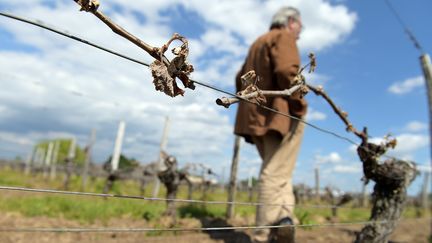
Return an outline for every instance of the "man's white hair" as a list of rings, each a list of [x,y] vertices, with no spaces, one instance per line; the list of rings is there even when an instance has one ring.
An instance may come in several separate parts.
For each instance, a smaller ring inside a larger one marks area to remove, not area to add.
[[[271,22],[270,29],[283,27],[287,25],[289,19],[292,18],[296,20],[299,20],[300,18],[300,11],[297,9],[293,7],[283,7],[277,11],[274,15]]]

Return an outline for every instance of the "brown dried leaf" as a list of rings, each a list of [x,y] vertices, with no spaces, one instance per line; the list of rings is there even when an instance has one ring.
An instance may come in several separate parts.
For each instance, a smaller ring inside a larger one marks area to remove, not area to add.
[[[243,87],[246,87],[250,85],[255,84],[257,80],[257,76],[254,70],[252,70],[248,72],[241,76],[241,79]]]
[[[168,42],[159,49],[159,53],[162,61],[164,54],[168,48],[171,43],[175,40],[179,40],[184,43],[180,46],[172,49],[172,53],[176,56],[169,62],[168,66],[160,61],[155,61],[151,66],[152,74],[154,79],[154,83],[156,90],[159,90],[172,97],[179,95],[177,94],[183,95],[185,91],[178,87],[176,82],[176,78],[180,79],[186,88],[195,89],[194,82],[190,81],[189,76],[194,70],[193,66],[187,62],[187,58],[189,51],[188,47],[188,43],[186,39],[176,33]]]
[[[392,137],[392,134],[390,133],[384,136],[384,144],[383,144],[385,147],[394,149],[396,147],[397,143],[397,139]]]
[[[293,81],[293,85],[301,84],[304,85],[306,84],[306,78],[300,73],[299,73],[294,77]]]
[[[249,85],[243,90],[238,92],[237,95],[243,97],[249,94],[256,92],[258,93],[257,96],[250,98],[250,100],[252,100],[258,103],[258,104],[262,104],[267,102],[266,98],[262,93],[260,89],[254,84],[253,83]]]
[[[248,94],[252,93],[258,90],[259,89],[255,86],[257,85],[251,84],[249,85],[244,89],[243,90],[238,92],[237,95],[240,96],[244,96]]]
[[[315,71],[317,65],[316,60],[316,55],[315,57],[314,53],[310,53],[308,56],[310,59],[310,66],[309,73],[311,73]]]
[[[298,92],[300,93],[300,97],[302,98],[308,94],[309,90],[309,89],[306,85],[302,85],[299,91]]]
[[[389,141],[388,141],[386,145],[389,149],[390,148],[394,149],[397,145],[397,139],[393,139]]]
[[[189,76],[194,70],[193,66],[189,64],[188,64],[186,60],[187,56],[184,55],[180,53],[178,56],[174,57],[169,66],[168,69],[169,72],[172,77],[178,77],[186,88],[195,89],[195,85],[190,81]]]
[[[256,84],[259,80],[259,78],[256,74],[254,70],[252,70],[248,72],[241,76],[241,79],[243,87],[247,87],[241,91],[238,92],[237,95],[242,97],[249,94],[256,92],[259,93],[254,97],[249,100],[253,100],[258,103],[261,104],[266,102],[266,98],[265,97],[262,93],[260,89],[256,86]]]
[[[294,78],[292,83],[293,87],[295,85],[301,85],[301,87],[299,91],[300,97],[303,98],[309,91],[309,89],[306,84],[306,78],[299,72]]]
[[[174,97],[178,95],[183,95],[184,91],[179,88],[175,82],[174,78],[170,75],[168,69],[163,63],[158,60],[155,60],[150,66],[153,78],[153,82],[156,90],[163,92],[169,96]]]
[[[259,104],[265,104],[267,102],[266,98],[259,89],[258,91],[258,95],[255,99],[255,101]]]

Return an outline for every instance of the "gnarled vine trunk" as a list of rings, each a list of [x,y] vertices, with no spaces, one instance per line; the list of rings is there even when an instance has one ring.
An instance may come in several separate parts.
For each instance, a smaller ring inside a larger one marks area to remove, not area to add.
[[[378,145],[367,142],[367,132],[365,128],[362,144],[358,147],[357,151],[360,158],[363,163],[364,174],[367,180],[372,180],[376,183],[374,189],[372,196],[372,211],[370,219],[372,222],[366,225],[357,236],[355,243],[387,243],[390,235],[393,231],[403,211],[407,196],[407,188],[416,177],[417,171],[414,163],[412,162],[390,158],[383,163],[378,162],[379,157],[385,153],[387,149],[387,145]]]
[[[185,179],[185,173],[177,169],[177,160],[172,156],[164,155],[164,166],[165,166],[164,170],[158,172],[158,177],[165,186],[167,191],[166,197],[167,201],[167,206],[166,210],[164,214],[171,217],[175,220],[176,214],[176,210],[175,203],[172,199],[176,199],[178,188],[181,182],[181,180]]]

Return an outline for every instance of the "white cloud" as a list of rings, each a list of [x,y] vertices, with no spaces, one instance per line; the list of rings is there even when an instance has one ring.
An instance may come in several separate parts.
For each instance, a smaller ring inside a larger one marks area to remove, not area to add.
[[[417,88],[425,86],[424,85],[424,80],[423,76],[419,76],[411,78],[405,80],[401,82],[397,82],[390,86],[388,90],[391,93],[398,95],[402,95],[410,92]]]
[[[247,164],[252,166],[253,165],[261,165],[262,163],[262,161],[260,157],[258,157],[249,159],[244,158],[246,159],[241,159],[242,161],[242,163]]]
[[[309,107],[307,112],[305,120],[306,119],[308,121],[321,121],[326,119],[327,117],[327,115],[326,114],[319,111],[314,110],[313,108]]]
[[[429,144],[429,137],[425,135],[413,134],[401,134],[396,137],[398,143],[394,151],[391,151],[390,154],[395,153],[393,154],[399,155],[403,158],[405,158],[409,159],[413,157],[412,154],[413,153],[418,150],[425,147]]]
[[[302,35],[299,45],[301,49],[316,51],[318,51],[340,42],[353,30],[357,19],[357,14],[350,12],[344,5],[331,5],[329,2],[317,0],[313,0],[309,1],[299,1],[298,8],[302,11],[304,23],[306,29]]]
[[[408,132],[418,132],[425,131],[428,127],[429,126],[425,123],[418,121],[411,121],[406,125],[404,130],[406,130]]]
[[[284,4],[276,1],[261,1],[257,0],[245,1],[233,1],[225,0],[214,2],[213,1],[207,2],[199,0],[180,0],[160,1],[156,2],[148,0],[134,1],[127,4],[119,0],[106,1],[106,7],[103,3],[100,10],[109,9],[112,3],[118,4],[131,11],[137,11],[144,14],[147,20],[160,25],[163,21],[170,17],[159,14],[161,10],[177,6],[181,6],[190,11],[196,13],[205,21],[209,29],[207,32],[212,33],[222,33],[222,36],[216,36],[215,40],[225,37],[224,40],[230,40],[235,36],[239,36],[245,39],[246,43],[250,43],[259,35],[265,32],[268,28],[271,17]],[[349,10],[345,5],[335,5],[323,0],[311,0],[307,1],[295,0],[289,3],[301,10],[303,22],[306,27],[299,44],[304,51],[321,50],[340,42],[351,33],[355,26],[357,19],[357,15]],[[234,48],[239,46],[234,46],[235,42],[231,42],[230,47]],[[223,49],[228,46],[222,46]]]
[[[127,123],[124,148],[129,155],[146,162],[156,157],[165,115],[170,115],[172,122],[168,145],[169,151],[177,156],[181,163],[199,161],[219,166],[221,161],[230,161],[232,148],[232,128],[226,110],[214,105],[214,100],[221,95],[199,87],[195,91],[187,90],[185,97],[170,98],[154,90],[148,69],[109,55],[93,48],[13,20],[0,18],[0,27],[11,34],[16,43],[31,48],[30,52],[9,50],[0,52],[0,80],[4,88],[0,89],[2,125],[12,130],[1,135],[10,142],[29,144],[41,139],[76,135],[80,144],[85,144],[91,128],[97,128],[98,132],[95,151],[98,160],[103,160],[111,153],[118,120],[124,119]],[[267,30],[270,17],[283,4],[276,1],[235,1],[167,0],[155,1],[145,0],[135,1],[105,0],[101,7],[113,20],[151,45],[160,46],[176,31],[169,23],[171,16],[163,12],[174,6],[181,6],[202,18],[205,29],[194,38],[190,38],[191,58],[197,70],[192,76],[203,81],[210,81],[220,86],[233,86],[235,73],[239,69],[250,43]],[[91,14],[78,11],[78,6],[71,1],[60,1],[26,0],[2,2],[4,8],[14,14],[43,21],[107,47],[148,62],[152,59],[144,52],[126,40],[116,35]],[[334,46],[352,32],[356,22],[356,14],[350,11],[344,5],[333,5],[323,0],[300,1],[296,0],[291,2],[301,10],[306,29],[299,43],[302,51],[319,50]],[[326,119],[325,114],[313,111],[308,119]],[[258,164],[257,153],[248,151],[251,164]],[[217,58],[208,55],[209,51],[217,53]],[[136,13],[142,13],[143,20],[137,17]],[[22,123],[25,128],[14,126]]]
[[[326,75],[318,73],[311,73],[305,72],[304,74],[307,83],[316,86],[324,86],[330,79],[330,77]]]
[[[170,115],[173,121],[168,147],[172,153],[179,157],[180,162],[194,159],[215,161],[217,157],[221,157],[226,149],[226,140],[232,136],[232,127],[229,123],[227,115],[219,113],[220,108],[214,105],[215,94],[207,90],[199,89],[201,96],[189,90],[184,97],[171,98],[154,91],[147,71],[136,72],[134,66],[129,66],[119,63],[115,60],[105,59],[104,65],[119,68],[112,68],[105,71],[103,66],[88,68],[79,71],[73,68],[63,67],[63,71],[52,71],[58,69],[57,59],[49,56],[42,62],[38,62],[36,56],[8,53],[0,56],[0,64],[10,70],[12,79],[3,82],[9,89],[0,91],[0,96],[7,101],[6,105],[12,107],[19,106],[34,111],[39,105],[48,107],[47,111],[37,113],[37,118],[43,123],[54,122],[66,126],[66,130],[79,129],[80,133],[89,131],[92,127],[96,126],[101,134],[101,138],[97,140],[96,147],[100,159],[105,159],[112,150],[115,133],[116,121],[126,117],[127,123],[126,136],[137,136],[134,143],[125,143],[125,151],[131,151],[133,156],[146,162],[151,154],[156,154],[157,146],[148,146],[143,144],[143,140],[159,142],[160,136],[155,131],[161,131],[163,126],[163,119],[164,115]],[[18,110],[16,116],[11,117],[11,122],[15,119],[26,120],[29,114]],[[71,90],[81,92],[84,96],[73,95]],[[89,54],[89,59],[96,59],[98,54]],[[99,142],[108,146],[98,146]],[[17,134],[26,137],[30,134]],[[26,65],[33,62],[37,65]],[[36,81],[41,85],[33,85]],[[52,112],[54,116],[47,117]],[[55,130],[57,125],[51,125]],[[24,101],[21,97],[28,97]],[[107,128],[107,121],[111,128]],[[135,133],[142,133],[138,137]],[[26,69],[28,72],[19,72]],[[127,71],[127,76],[122,74]],[[111,71],[116,69],[118,73]],[[30,129],[39,129],[35,127]]]
[[[22,137],[18,136],[15,134],[10,132],[0,131],[0,140],[4,141],[5,142],[21,145],[30,145],[34,142],[32,140],[26,137]]]
[[[15,113],[14,111],[3,105],[0,105],[0,118],[5,119],[14,115]]]
[[[417,169],[422,172],[428,173],[432,173],[432,166],[430,165],[417,165]]]
[[[333,167],[332,171],[338,173],[361,173],[362,171],[361,163],[359,162],[358,164],[352,165],[337,165]]]
[[[314,157],[314,161],[320,164],[335,163],[340,163],[342,160],[341,156],[336,152],[331,152],[330,154],[326,155],[315,155]]]
[[[403,133],[396,136],[395,137],[397,141],[397,145],[396,145],[395,149],[389,149],[386,154],[387,155],[406,160],[414,160],[416,152],[424,148],[429,145],[429,136],[420,134],[407,133]],[[381,144],[385,140],[380,137],[369,138],[369,143]],[[356,153],[357,146],[352,145],[348,148],[351,152]]]

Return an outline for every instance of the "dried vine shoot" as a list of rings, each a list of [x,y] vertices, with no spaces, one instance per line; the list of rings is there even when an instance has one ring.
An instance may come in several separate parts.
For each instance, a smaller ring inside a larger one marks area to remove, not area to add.
[[[372,180],[376,182],[373,194],[373,206],[370,221],[357,236],[355,243],[385,243],[390,235],[393,231],[402,213],[406,199],[407,188],[415,178],[417,174],[415,163],[392,158],[387,160],[383,163],[379,162],[380,157],[386,153],[389,148],[395,148],[397,143],[396,139],[392,139],[389,135],[384,138],[384,142],[378,145],[368,142],[367,128],[360,132],[353,125],[348,119],[348,113],[341,110],[334,102],[324,91],[322,87],[315,87],[306,83],[305,78],[302,73],[309,65],[309,73],[313,72],[316,67],[316,60],[315,55],[309,54],[310,62],[300,69],[294,81],[294,85],[289,89],[281,91],[268,91],[260,90],[256,85],[259,79],[253,70],[241,76],[242,84],[247,88],[237,93],[237,97],[217,99],[216,103],[227,108],[232,104],[244,99],[259,104],[266,103],[266,96],[287,96],[291,95],[295,92],[300,92],[303,96],[310,90],[319,96],[323,97],[346,126],[346,130],[353,133],[363,141],[357,148],[358,155],[363,163],[363,170],[366,181]],[[383,220],[387,223],[380,224]]]
[[[185,88],[195,89],[194,83],[190,81],[189,76],[194,70],[193,66],[186,61],[189,53],[188,43],[187,39],[175,33],[167,43],[160,48],[154,47],[148,44],[130,33],[114,22],[99,10],[98,9],[100,5],[98,0],[74,0],[77,4],[81,6],[80,10],[92,13],[109,27],[110,27],[113,32],[127,39],[145,51],[155,59],[155,60],[150,66],[152,73],[155,89],[164,93],[172,97],[179,95],[184,95],[184,90],[179,88],[176,82],[176,78],[180,79]],[[178,40],[182,42],[181,46],[173,49],[172,52],[175,56],[171,61],[166,58],[165,53],[174,40]]]
[[[415,178],[417,174],[416,166],[413,162],[392,158],[388,159],[382,163],[379,162],[380,157],[384,155],[389,148],[394,149],[397,144],[396,139],[392,138],[388,135],[384,137],[384,141],[379,145],[368,142],[368,133],[366,127],[361,132],[356,129],[348,119],[348,113],[342,111],[324,91],[322,87],[315,87],[309,84],[306,86],[317,95],[323,97],[346,126],[346,130],[354,134],[361,139],[362,143],[357,148],[357,152],[361,161],[363,162],[363,172],[366,183],[370,180],[376,182],[372,196],[373,205],[370,219],[371,223],[368,223],[357,236],[355,243],[386,243],[390,235],[394,230],[403,210],[407,195],[407,188]],[[387,220],[386,224],[378,224],[382,220]],[[316,65],[315,59],[310,61]]]
[[[306,85],[306,80],[302,73],[308,66],[310,67],[309,72],[310,73],[314,71],[316,66],[315,56],[311,53],[309,56],[311,59],[311,61],[299,70],[295,78],[294,78],[292,87],[288,89],[282,90],[260,90],[256,84],[259,82],[260,78],[256,74],[254,70],[248,72],[241,76],[241,80],[244,87],[246,87],[245,89],[238,92],[235,97],[229,97],[231,98],[224,97],[216,99],[216,104],[229,108],[233,104],[240,102],[242,100],[246,100],[251,101],[257,104],[262,105],[266,103],[266,97],[273,97],[277,96],[282,97],[288,97],[292,95],[297,92],[300,92],[301,97],[305,96],[308,92],[308,89]]]

